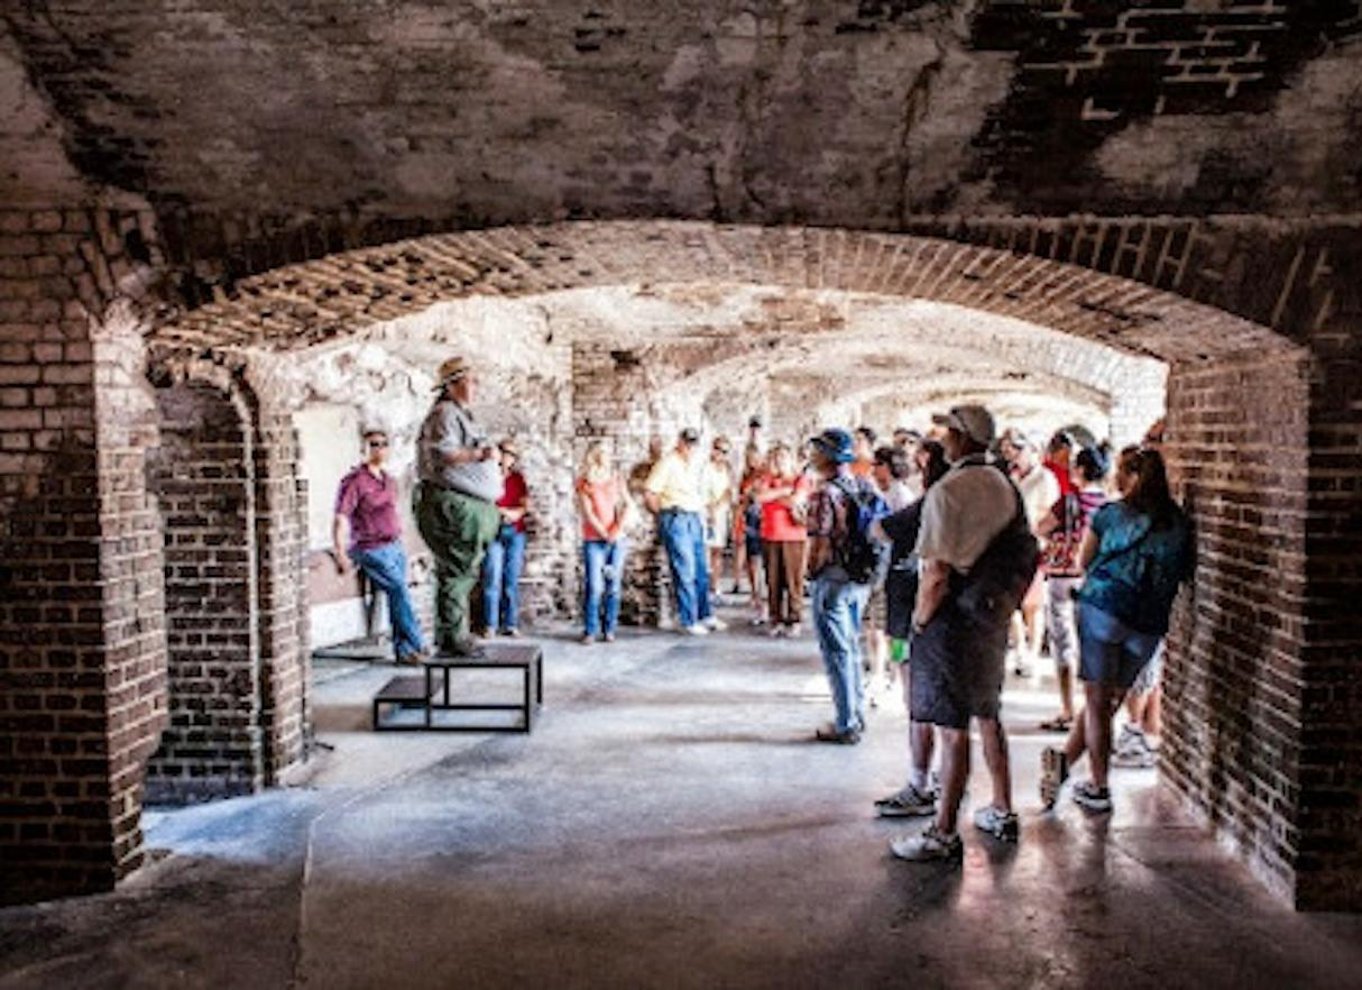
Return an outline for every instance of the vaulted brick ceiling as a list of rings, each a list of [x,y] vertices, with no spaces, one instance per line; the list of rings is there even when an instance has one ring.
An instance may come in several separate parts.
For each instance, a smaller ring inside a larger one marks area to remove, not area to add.
[[[1362,208],[1362,62],[1355,0],[1285,3],[1172,0],[1154,5],[980,0],[951,4],[888,0],[659,4],[424,2],[208,0],[31,0],[0,11],[0,82],[9,102],[0,123],[0,195],[10,198],[82,182],[146,195],[167,216],[178,210],[277,215],[367,212],[455,226],[585,216],[664,216],[885,227],[913,213],[946,211],[1341,212]]]

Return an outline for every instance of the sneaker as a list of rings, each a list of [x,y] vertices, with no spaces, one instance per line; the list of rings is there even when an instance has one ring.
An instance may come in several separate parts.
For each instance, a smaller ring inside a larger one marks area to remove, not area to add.
[[[975,827],[1004,842],[1017,842],[1019,834],[1019,818],[1014,812],[1004,811],[993,805],[987,805],[977,810],[974,816]]]
[[[849,745],[854,745],[859,743],[861,739],[861,732],[856,729],[851,729],[844,732],[838,730],[830,723],[818,728],[815,733],[816,741]]]
[[[889,818],[923,817],[934,815],[936,810],[936,799],[934,795],[921,792],[910,784],[899,791],[873,802],[878,817]]]
[[[1088,811],[1096,813],[1108,813],[1113,809],[1109,789],[1098,787],[1089,780],[1075,785],[1072,791],[1072,798],[1078,805]]]
[[[1111,764],[1116,767],[1145,769],[1155,767],[1157,760],[1157,755],[1142,733],[1135,732],[1120,746],[1115,749],[1111,757]]]
[[[750,620],[752,625],[760,627],[767,624],[767,618],[765,614],[757,611]]]
[[[1042,765],[1040,781],[1040,796],[1043,807],[1047,811],[1053,809],[1057,801],[1061,789],[1068,776],[1068,760],[1063,750],[1047,746],[1042,753]]]
[[[408,652],[396,658],[396,665],[408,665],[419,666],[429,659],[432,654],[428,651],[423,649]]]
[[[792,638],[800,636],[802,632],[801,624],[797,622],[788,625],[786,628],[786,635]]]
[[[580,638],[579,642],[583,645],[592,645],[595,641],[594,637],[590,634],[583,634]]]
[[[616,634],[612,632],[606,632],[602,638],[605,643],[614,643],[616,640]]]
[[[726,630],[728,627],[726,622],[717,616],[712,616],[707,619],[703,620],[708,629],[716,632]]]
[[[772,625],[767,632],[768,637],[773,638],[782,638],[785,634],[784,626],[776,625]]]
[[[500,636],[511,638],[516,638],[521,635],[517,627],[508,627],[500,631]]]
[[[893,855],[897,858],[912,862],[949,861],[959,863],[963,856],[963,845],[959,834],[944,835],[933,825],[918,835],[906,836],[891,841],[890,848]]]
[[[684,627],[682,631],[686,634],[692,636],[700,637],[708,635],[710,630],[704,625],[698,623],[693,625]]]

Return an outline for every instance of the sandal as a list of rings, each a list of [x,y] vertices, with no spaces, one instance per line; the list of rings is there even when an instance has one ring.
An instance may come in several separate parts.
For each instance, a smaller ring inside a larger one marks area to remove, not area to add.
[[[1058,715],[1039,724],[1039,728],[1044,731],[1060,733],[1066,733],[1071,729],[1073,722],[1073,718],[1068,716]]]

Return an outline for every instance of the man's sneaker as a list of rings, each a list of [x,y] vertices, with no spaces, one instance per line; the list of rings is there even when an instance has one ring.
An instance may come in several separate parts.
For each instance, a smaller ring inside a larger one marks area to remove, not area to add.
[[[709,629],[704,625],[698,623],[684,627],[682,631],[687,635],[700,637],[708,635]]]
[[[963,855],[963,845],[959,834],[943,835],[933,824],[920,834],[902,837],[891,841],[890,848],[893,855],[897,858],[912,862],[949,861],[959,863]]]
[[[1006,842],[1017,842],[1019,834],[1019,819],[1015,813],[1001,810],[992,804],[976,810],[974,821],[976,828]]]
[[[787,635],[792,638],[799,637],[802,633],[802,628],[800,623],[796,622],[786,626]]]
[[[1042,764],[1040,782],[1040,796],[1043,807],[1047,811],[1053,809],[1058,799],[1060,791],[1068,776],[1068,760],[1063,750],[1047,746],[1042,753]]]
[[[854,745],[859,743],[861,739],[861,732],[855,729],[850,729],[844,732],[837,730],[835,726],[829,723],[818,728],[815,733],[816,741],[849,745]]]
[[[1084,809],[1096,813],[1106,813],[1112,811],[1112,804],[1109,789],[1098,787],[1089,780],[1075,785],[1072,791],[1072,799]]]
[[[889,818],[923,817],[936,814],[936,799],[933,795],[924,793],[909,784],[901,790],[875,801],[874,806],[878,817]]]
[[[722,631],[728,629],[727,622],[716,616],[712,616],[703,621],[710,631]]]

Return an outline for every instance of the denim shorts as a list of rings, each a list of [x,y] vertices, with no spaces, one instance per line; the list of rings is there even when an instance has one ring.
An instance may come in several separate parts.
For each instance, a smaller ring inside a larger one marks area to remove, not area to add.
[[[1093,605],[1079,601],[1077,621],[1080,644],[1079,678],[1084,681],[1101,683],[1128,690],[1152,658],[1162,638],[1156,634],[1141,633],[1131,629],[1113,615]]]

